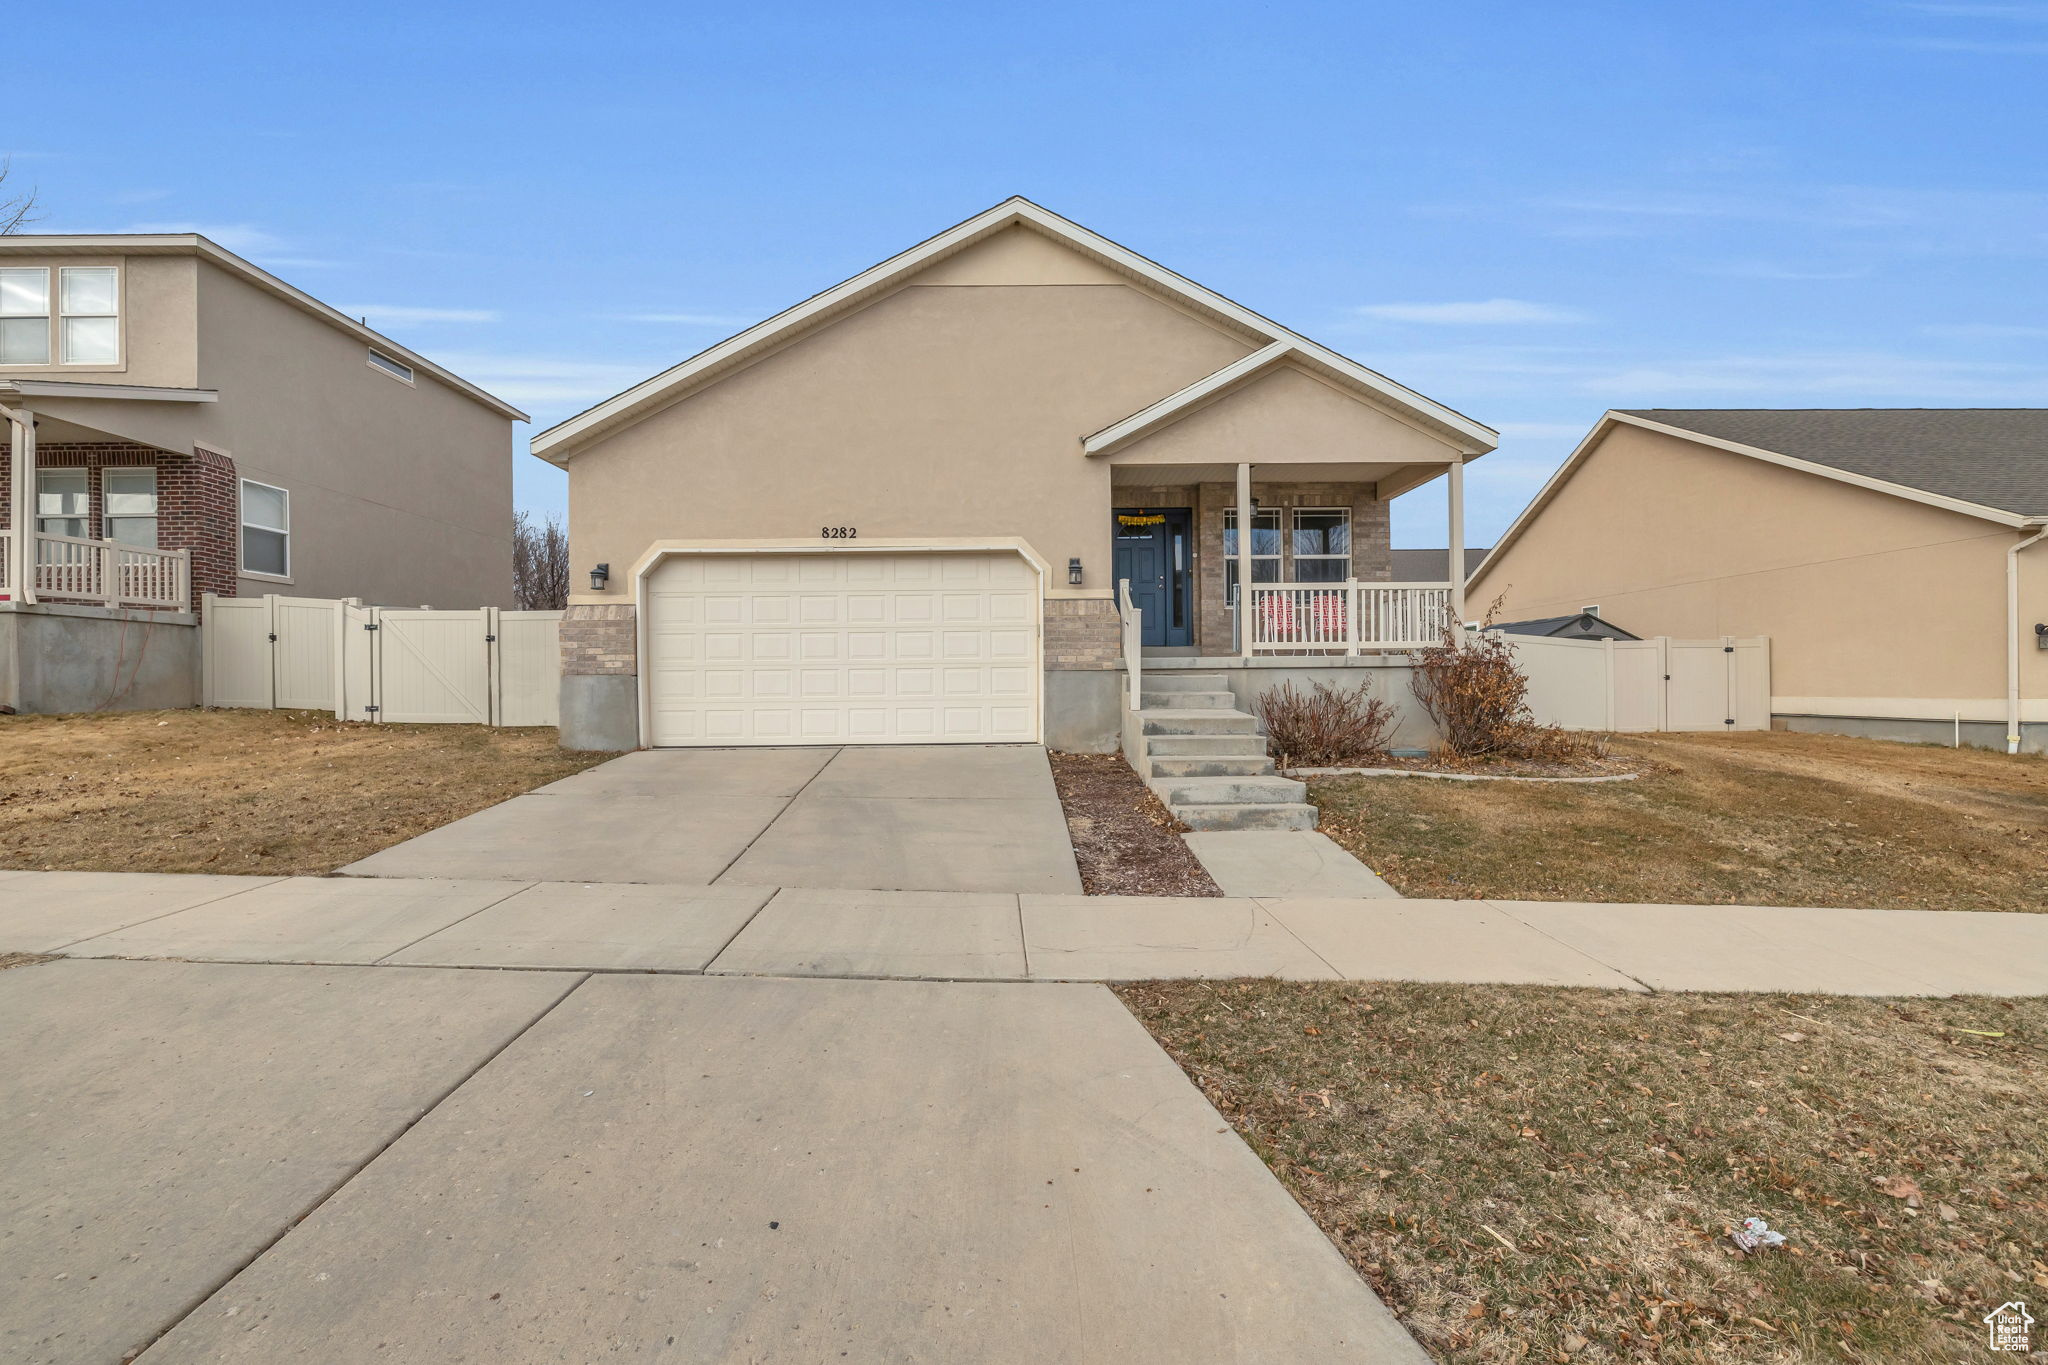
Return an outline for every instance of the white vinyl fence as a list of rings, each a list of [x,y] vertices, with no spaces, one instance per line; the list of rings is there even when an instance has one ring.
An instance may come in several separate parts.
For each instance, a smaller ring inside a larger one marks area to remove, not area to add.
[[[1529,682],[1528,701],[1538,720],[1568,729],[1628,732],[1765,730],[1770,727],[1770,657],[1768,637],[1677,640],[1665,637],[1636,641],[1579,641],[1507,635]]]
[[[224,598],[205,596],[202,635],[204,705],[220,707],[331,710],[339,720],[553,727],[558,723],[559,611],[393,609],[363,606],[359,601],[286,597]]]

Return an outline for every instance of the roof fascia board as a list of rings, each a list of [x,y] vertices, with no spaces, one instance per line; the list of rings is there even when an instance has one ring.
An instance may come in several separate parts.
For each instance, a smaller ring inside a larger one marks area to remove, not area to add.
[[[1158,427],[1166,424],[1192,406],[1266,369],[1294,351],[1292,342],[1279,340],[1260,348],[1084,439],[1083,450],[1090,456],[1107,454]]]
[[[1782,467],[2011,527],[2034,525],[2043,519],[2030,518],[1870,477],[1611,410],[1605,413],[1513,522],[1471,574],[1468,581],[1476,584],[1558,493],[1599,442],[1615,425],[1624,424],[1704,445]]]
[[[1651,431],[1691,440],[1717,449],[1874,491],[2011,527],[2027,526],[2034,518],[1806,460],[1626,414],[1612,413],[1616,420]]]
[[[222,247],[199,234],[19,234],[0,237],[0,251],[9,254],[109,254],[154,255],[193,254],[401,360],[513,421],[529,421],[528,414]]]
[[[1496,432],[1277,324],[1029,200],[1015,196],[764,321],[533,437],[532,453],[557,464],[565,464],[575,445],[696,378],[768,345],[785,334],[912,273],[935,260],[1013,223],[1025,223],[1094,255],[1125,272],[1271,343],[1282,342],[1397,406],[1444,427],[1474,446],[1467,454],[1483,453],[1498,444]]]
[[[210,403],[218,401],[218,391],[210,389],[176,388],[14,378],[0,380],[0,391],[26,397],[47,397],[110,400]]]

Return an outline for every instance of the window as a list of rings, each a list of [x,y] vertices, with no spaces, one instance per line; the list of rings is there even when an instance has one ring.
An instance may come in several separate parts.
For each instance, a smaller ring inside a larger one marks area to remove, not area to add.
[[[45,267],[0,269],[0,364],[21,365],[47,365],[50,360],[49,270]]]
[[[86,469],[47,468],[36,472],[36,528],[39,533],[80,538],[87,538],[90,524],[90,478]]]
[[[371,366],[409,383],[414,381],[414,373],[411,367],[373,348],[368,351],[368,361]]]
[[[119,361],[119,271],[112,267],[62,267],[59,273],[61,358],[63,364],[114,365]]]
[[[241,527],[241,566],[244,572],[282,577],[288,576],[290,570],[288,494],[285,490],[244,479],[240,485]]]
[[[105,468],[102,472],[102,494],[104,538],[124,544],[144,548],[157,548],[157,489],[155,468]]]
[[[1255,511],[1251,548],[1253,579],[1255,583],[1280,581],[1281,513],[1276,510]],[[1236,509],[1225,509],[1224,542],[1226,589],[1234,592],[1237,584],[1238,542]]]
[[[1308,583],[1343,582],[1350,578],[1350,513],[1348,509],[1300,509],[1295,512],[1292,548],[1294,559],[1293,581]]]

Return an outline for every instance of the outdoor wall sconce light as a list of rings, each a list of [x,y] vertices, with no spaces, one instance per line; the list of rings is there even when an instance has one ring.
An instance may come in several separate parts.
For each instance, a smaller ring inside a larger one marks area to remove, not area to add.
[[[590,571],[590,583],[592,592],[605,592],[609,576],[609,568],[608,563],[599,563]]]
[[[1071,585],[1078,586],[1083,583],[1083,571],[1081,558],[1075,557],[1069,559],[1068,572],[1068,580]]]

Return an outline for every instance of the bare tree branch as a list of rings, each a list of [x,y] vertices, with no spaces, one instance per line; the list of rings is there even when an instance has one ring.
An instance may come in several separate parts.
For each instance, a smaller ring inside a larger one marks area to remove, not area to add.
[[[514,518],[514,579],[516,608],[524,610],[559,610],[566,607],[571,577],[567,534],[558,516],[551,513],[542,521],[535,521],[529,513],[521,511]]]
[[[0,235],[19,233],[28,225],[38,220],[40,216],[37,212],[38,200],[36,188],[31,186],[26,192],[10,196],[6,192],[6,185],[12,172],[11,161],[0,159]]]

